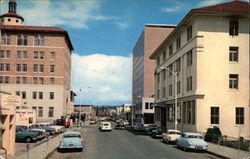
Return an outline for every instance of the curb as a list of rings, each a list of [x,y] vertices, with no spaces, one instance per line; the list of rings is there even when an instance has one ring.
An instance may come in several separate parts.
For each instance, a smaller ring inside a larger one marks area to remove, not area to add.
[[[207,151],[207,153],[213,155],[222,159],[231,159],[227,157],[213,152],[211,151]]]

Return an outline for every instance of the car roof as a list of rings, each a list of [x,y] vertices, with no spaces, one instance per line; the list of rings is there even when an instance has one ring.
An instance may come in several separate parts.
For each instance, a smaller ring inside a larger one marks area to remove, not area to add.
[[[64,132],[64,135],[74,134],[75,135],[81,135],[81,133],[77,131],[68,131]]]
[[[182,134],[191,135],[197,135],[202,136],[198,133],[192,132],[185,132]]]

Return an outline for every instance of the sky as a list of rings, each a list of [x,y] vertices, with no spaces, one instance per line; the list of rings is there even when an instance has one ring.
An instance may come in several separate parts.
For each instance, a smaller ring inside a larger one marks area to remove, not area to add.
[[[53,26],[60,27],[67,30],[74,48],[72,52],[72,88],[77,95],[75,98],[75,104],[108,105],[119,105],[131,103],[132,83],[132,58],[133,48],[144,28],[145,24],[166,24],[177,25],[192,8],[197,8],[230,1],[231,0],[17,0],[17,13],[25,19],[24,25],[41,26]],[[7,12],[7,4],[8,0],[2,0],[1,13],[2,14]]]

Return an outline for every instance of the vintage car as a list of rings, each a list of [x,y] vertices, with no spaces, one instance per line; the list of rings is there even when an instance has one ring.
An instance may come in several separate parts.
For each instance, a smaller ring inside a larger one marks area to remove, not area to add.
[[[151,125],[147,125],[149,126],[144,127],[144,130],[147,135],[152,135],[152,129],[153,131],[156,127],[157,129],[157,126],[153,124]]]
[[[52,123],[48,123],[50,122],[46,123],[37,123],[39,124],[43,127],[46,127],[55,129],[55,133],[60,133],[64,132],[65,128],[64,126],[56,125],[55,125]]]
[[[172,142],[176,143],[177,137],[178,139],[181,135],[181,132],[178,130],[170,129],[168,130],[164,133],[162,134],[163,142],[166,143]]]
[[[182,133],[181,137],[176,140],[177,147],[183,148],[186,151],[190,149],[196,150],[205,151],[208,149],[208,145],[204,140],[201,135],[197,133],[193,133],[185,132],[186,133]]]
[[[135,131],[144,131],[144,125],[141,123],[134,123],[134,125],[132,125],[132,129]]]
[[[24,131],[18,128],[16,130],[16,139],[15,137],[16,142],[24,142],[28,143],[32,142],[36,142],[38,137],[38,133],[36,132],[28,131]]]
[[[117,122],[115,126],[115,129],[125,129],[125,126],[123,122]]]
[[[67,131],[65,132],[64,132],[63,136],[60,142],[58,149],[59,152],[67,150],[75,150],[82,151],[84,146],[84,143],[82,138],[81,137],[81,133],[77,131]]]
[[[162,129],[163,128],[158,127],[152,130],[152,137],[155,138],[162,138],[162,134],[166,131]]]
[[[103,122],[102,127],[101,125],[100,131],[112,131],[112,127],[110,122]]]
[[[37,141],[38,140],[40,140],[46,137],[47,135],[45,130],[39,129],[30,129],[28,126],[24,125],[16,125],[16,130],[19,131],[29,131],[38,133]]]
[[[48,133],[49,135],[53,135],[57,132],[55,132],[55,128],[51,128],[47,126],[38,124],[33,124],[28,127],[31,129],[41,129],[46,131],[46,133]]]

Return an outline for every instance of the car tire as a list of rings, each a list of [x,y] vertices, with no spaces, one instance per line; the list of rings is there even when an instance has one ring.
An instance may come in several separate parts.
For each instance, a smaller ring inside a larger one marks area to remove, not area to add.
[[[183,150],[187,152],[188,150],[188,148],[184,147],[183,146]]]
[[[25,137],[24,141],[25,139],[25,143],[29,143],[32,142],[32,138],[30,137]]]

